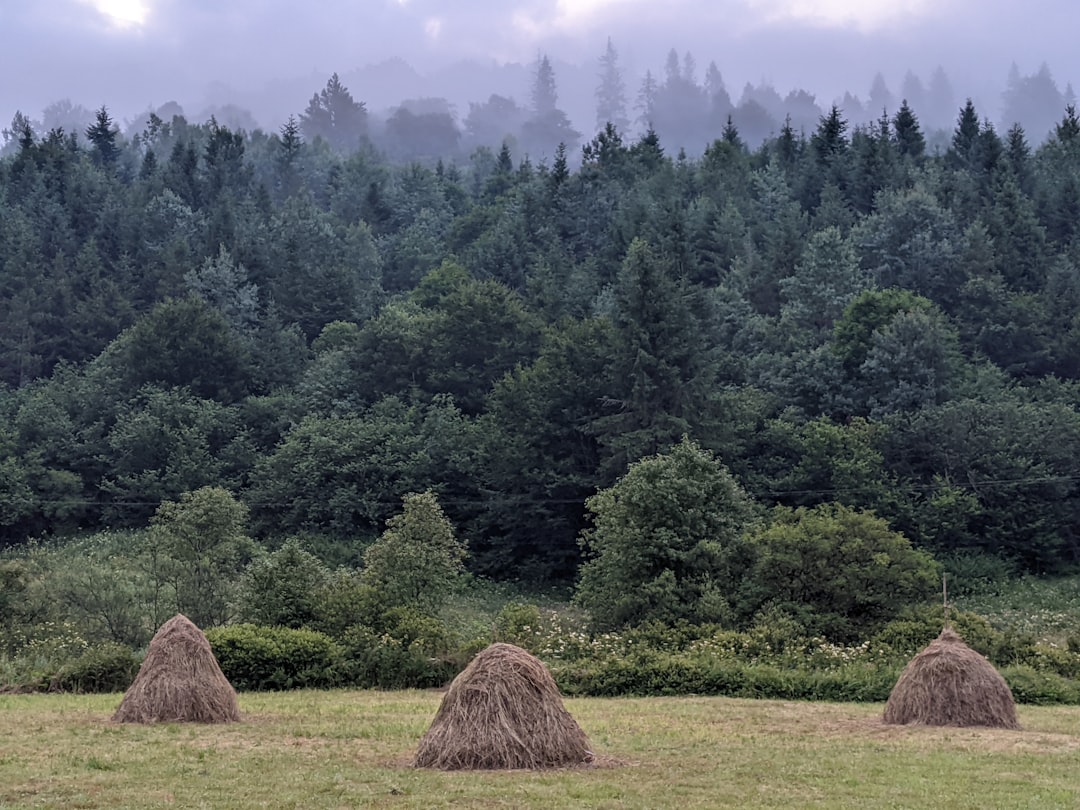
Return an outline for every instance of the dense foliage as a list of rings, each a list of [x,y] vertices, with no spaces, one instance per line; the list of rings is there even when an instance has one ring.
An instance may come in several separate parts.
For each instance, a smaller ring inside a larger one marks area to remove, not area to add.
[[[1004,139],[966,103],[944,148],[929,153],[914,108],[852,130],[835,107],[804,135],[789,126],[751,147],[732,121],[709,129],[702,157],[671,156],[653,128],[633,139],[609,123],[581,149],[536,162],[510,147],[399,163],[367,141],[365,108],[336,79],[278,134],[153,117],[137,136],[123,137],[102,107],[85,140],[57,129],[41,136],[25,126],[0,158],[0,548],[0,639],[7,652],[65,637],[62,622],[99,641],[138,646],[171,611],[182,610],[207,627],[239,620],[323,633],[341,650],[364,650],[372,672],[398,671],[371,651],[396,643],[401,666],[439,659],[453,647],[428,622],[456,586],[462,568],[496,579],[573,584],[597,628],[686,620],[743,629],[765,619],[846,642],[868,635],[935,590],[939,560],[988,559],[1036,574],[1067,574],[1080,560],[1080,229],[1080,122],[1070,106],[1047,141],[1033,148],[1018,127]],[[537,95],[536,142],[565,130],[553,97]]]
[[[653,130],[630,143],[611,125],[584,146],[579,165],[561,149],[553,165],[479,147],[467,162],[397,164],[366,146],[360,126],[354,149],[317,129],[318,109],[338,103],[363,107],[335,85],[278,135],[155,119],[137,137],[123,138],[102,107],[88,142],[57,129],[40,138],[27,128],[0,161],[0,542],[144,526],[160,505],[206,486],[227,489],[249,510],[256,539],[273,547],[293,533],[322,537],[341,560],[357,560],[408,492],[432,491],[468,545],[472,570],[499,577],[570,580],[578,569],[587,497],[613,484],[636,460],[672,448],[684,434],[719,458],[755,502],[797,508],[832,503],[871,510],[918,546],[939,554],[976,549],[1014,558],[1033,572],[1061,572],[1077,563],[1080,343],[1073,333],[1080,296],[1075,210],[1080,210],[1080,128],[1070,107],[1047,142],[1033,149],[1016,129],[1005,140],[965,104],[948,148],[935,155],[911,146],[920,126],[912,108],[852,132],[835,108],[805,137],[787,128],[751,150],[729,124],[699,159],[671,158]]]

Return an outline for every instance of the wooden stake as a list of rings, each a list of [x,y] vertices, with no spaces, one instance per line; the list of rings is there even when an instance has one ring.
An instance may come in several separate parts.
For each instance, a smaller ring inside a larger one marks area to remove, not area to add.
[[[947,575],[943,573],[942,580],[943,604],[944,626],[946,629],[950,629],[949,619],[947,593]]]

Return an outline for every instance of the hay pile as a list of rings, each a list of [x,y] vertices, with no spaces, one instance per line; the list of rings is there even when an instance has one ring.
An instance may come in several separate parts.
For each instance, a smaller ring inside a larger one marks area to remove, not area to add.
[[[967,727],[982,726],[1011,729],[1019,729],[1014,698],[1006,682],[987,659],[966,645],[954,631],[946,627],[938,637],[908,663],[893,689],[887,702],[883,719],[885,723]]]
[[[415,760],[415,766],[448,770],[467,769],[536,769],[578,766],[594,761],[588,738],[563,705],[561,695],[550,673],[542,662],[521,648],[505,643],[495,643],[479,653],[451,684],[429,729],[421,740]]]
[[[134,680],[113,717],[115,722],[132,723],[175,722],[222,723],[240,720],[236,693],[224,675],[203,632],[183,615],[177,615],[162,625],[149,644],[148,652]]]

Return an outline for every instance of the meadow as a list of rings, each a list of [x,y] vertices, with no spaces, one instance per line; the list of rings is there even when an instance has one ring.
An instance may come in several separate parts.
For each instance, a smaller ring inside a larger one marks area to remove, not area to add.
[[[170,724],[134,727],[109,722],[121,695],[0,695],[0,808],[426,808],[724,808],[1080,808],[1080,707],[1018,707],[1023,731],[885,726],[880,722],[881,704],[809,703],[712,697],[568,699],[565,704],[591,739],[599,761],[597,767],[546,772],[438,772],[411,768],[411,757],[442,699],[438,691],[306,691],[240,694],[243,722],[218,726]]]

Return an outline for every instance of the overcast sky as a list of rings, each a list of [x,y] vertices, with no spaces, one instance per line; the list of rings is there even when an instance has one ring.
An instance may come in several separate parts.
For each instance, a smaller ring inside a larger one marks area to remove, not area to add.
[[[332,70],[344,75],[397,55],[425,74],[462,59],[530,64],[541,51],[564,63],[595,64],[609,35],[617,47],[632,97],[646,68],[660,74],[669,48],[692,52],[700,72],[715,59],[735,100],[745,82],[770,81],[783,95],[797,86],[809,90],[826,106],[847,90],[865,98],[874,73],[880,70],[895,93],[909,68],[926,79],[937,64],[944,66],[958,94],[996,106],[1011,61],[1028,75],[1046,61],[1059,85],[1080,80],[1080,51],[1074,43],[1080,24],[1080,3],[1075,0],[785,0],[312,0],[306,4],[293,0],[0,0],[0,126],[6,126],[16,108],[36,118],[47,104],[65,98],[92,109],[106,104],[118,120],[175,99],[190,114],[234,91],[276,129],[289,112],[299,112]],[[503,88],[465,87],[460,97],[480,101]],[[516,97],[527,101],[527,86]],[[279,95],[268,105],[267,93]]]

